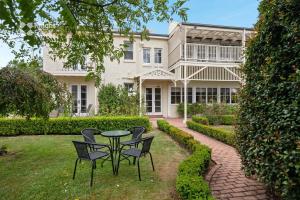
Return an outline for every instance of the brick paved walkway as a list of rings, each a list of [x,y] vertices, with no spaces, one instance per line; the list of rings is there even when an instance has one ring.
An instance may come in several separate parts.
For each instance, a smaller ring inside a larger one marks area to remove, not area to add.
[[[271,199],[267,194],[264,185],[254,180],[250,179],[246,177],[241,169],[241,162],[240,157],[235,148],[232,147],[216,140],[194,131],[187,128],[181,119],[167,119],[169,123],[177,127],[194,136],[195,139],[208,146],[212,149],[212,159],[217,163],[217,167],[215,172],[212,176],[210,182],[210,187],[212,191],[214,197],[221,200],[264,200]],[[156,119],[151,119],[155,127]]]

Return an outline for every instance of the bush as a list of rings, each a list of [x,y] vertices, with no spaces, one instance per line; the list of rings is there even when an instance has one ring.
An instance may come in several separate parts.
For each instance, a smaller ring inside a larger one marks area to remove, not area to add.
[[[204,180],[202,175],[206,172],[208,166],[211,159],[211,150],[206,146],[202,145],[191,136],[187,133],[171,125],[164,120],[158,120],[157,122],[159,129],[169,134],[178,142],[192,152],[192,155],[190,156],[180,164],[176,180],[176,190],[180,196],[184,200],[188,200],[192,199],[199,200],[206,199],[213,200],[210,189],[206,181]]]
[[[234,125],[236,120],[236,117],[233,115],[205,115],[205,116],[207,119],[210,125]],[[195,121],[194,118],[193,121]]]
[[[0,136],[26,135],[52,134],[59,134],[63,135],[74,134],[79,134],[82,129],[91,127],[92,128],[96,128],[103,131],[121,129],[121,130],[129,128],[133,126],[144,126],[148,131],[151,127],[148,117],[84,117],[68,118],[61,117],[57,118],[52,118],[48,120],[38,119],[24,120],[26,119],[18,119],[0,118]]]
[[[299,124],[300,124],[300,59],[300,44],[299,40],[300,30],[300,5],[299,0],[264,0],[260,2],[259,11],[259,20],[255,26],[256,35],[249,41],[246,53],[246,62],[242,69],[245,76],[245,84],[240,93],[240,111],[238,115],[237,143],[245,171],[249,175],[255,174],[261,180],[271,187],[284,199],[299,199],[300,195],[300,150],[296,148],[300,138]]]
[[[7,146],[6,145],[2,145],[1,147],[0,145],[0,156],[4,155],[8,153],[7,148]]]
[[[194,103],[192,104],[188,104],[187,107],[187,113],[188,117],[190,117],[194,115],[232,115],[236,114],[237,110],[237,105],[223,104],[214,104],[210,105]],[[182,103],[178,105],[177,110],[177,111],[180,116],[184,116],[184,104]]]
[[[187,124],[188,128],[203,134],[214,138],[225,143],[230,145],[235,146],[235,134],[233,133],[218,129],[208,126],[191,121],[187,121]]]
[[[209,122],[207,117],[197,116],[192,116],[192,120],[198,123],[206,125],[209,125]]]

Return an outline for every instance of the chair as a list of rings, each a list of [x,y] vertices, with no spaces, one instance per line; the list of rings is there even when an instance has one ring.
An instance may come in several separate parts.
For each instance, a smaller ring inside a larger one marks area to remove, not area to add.
[[[78,156],[75,162],[75,166],[73,174],[73,181],[75,178],[76,171],[78,160],[86,160],[90,161],[92,166],[91,175],[90,186],[94,185],[93,184],[93,172],[96,167],[96,160],[99,159],[100,159],[108,156],[112,154],[106,152],[98,151],[89,152],[89,148],[90,144],[86,142],[77,141],[73,141],[73,143],[76,149],[77,155]],[[110,153],[111,151],[111,150],[109,146],[106,146],[110,149]]]
[[[81,131],[82,136],[83,134],[84,140],[84,141],[89,143],[90,145],[91,151],[96,151],[105,147],[107,147],[107,145],[105,144],[96,143],[95,136],[93,136],[97,133],[101,133],[102,132],[94,128],[87,128]]]
[[[122,142],[119,143],[124,146],[129,146],[130,148],[134,146],[137,148],[138,142],[139,144],[141,137],[142,139],[142,135],[145,131],[145,127],[140,126],[134,127],[133,127],[128,130],[131,132],[132,136],[131,140]]]
[[[149,136],[151,137],[146,137],[141,139],[142,147],[142,149],[135,148],[131,148],[120,152],[118,161],[118,165],[117,169],[119,169],[120,160],[120,156],[122,155],[125,156],[129,156],[133,157],[137,159],[138,171],[139,179],[141,182],[140,167],[139,161],[142,155],[143,156],[144,156],[148,154],[150,155],[153,171],[155,170],[153,162],[152,154],[150,153],[150,149],[154,136]]]

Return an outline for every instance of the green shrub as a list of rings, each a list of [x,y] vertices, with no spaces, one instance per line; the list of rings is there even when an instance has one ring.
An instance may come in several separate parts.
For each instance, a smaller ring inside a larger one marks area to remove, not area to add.
[[[199,200],[206,199],[213,200],[210,189],[206,181],[204,180],[202,175],[206,172],[208,166],[211,159],[211,151],[206,145],[202,145],[191,136],[187,133],[175,127],[170,125],[167,121],[163,120],[158,120],[157,122],[159,129],[167,133],[178,142],[192,152],[192,155],[190,156],[180,164],[176,180],[176,190],[180,196],[184,200]]]
[[[203,113],[205,111],[206,105],[204,104],[192,103],[194,104],[188,104],[187,107],[187,115],[190,117],[194,115]],[[184,104],[182,103],[180,103],[177,108],[177,111],[180,116],[184,116]]]
[[[254,37],[249,41],[246,53],[246,64],[241,68],[246,77],[244,85],[240,93],[240,109],[237,122],[237,142],[243,165],[246,172],[249,175],[255,174],[258,178],[271,187],[280,195],[282,199],[299,199],[300,195],[300,149],[296,147],[300,140],[300,47],[299,37],[300,35],[300,4],[299,0],[262,0],[259,7],[260,14],[255,29],[256,33]]]
[[[52,118],[48,120],[38,119],[24,120],[26,119],[18,119],[0,118],[0,136],[23,135],[53,134],[79,134],[82,129],[91,127],[92,128],[96,128],[103,131],[110,130],[121,129],[125,129],[129,128],[133,126],[144,126],[148,131],[151,127],[148,117],[80,117],[72,118],[60,117],[58,118]]]
[[[230,145],[235,146],[235,134],[233,133],[218,129],[208,126],[191,121],[187,121],[187,124],[188,128],[189,128],[203,134],[214,138],[225,143]]]
[[[210,125],[234,125],[236,120],[236,117],[233,115],[205,115],[206,119],[207,118]],[[196,122],[194,119],[192,120]]]
[[[192,120],[198,123],[206,125],[210,125],[209,124],[208,118],[201,116],[192,116]]]

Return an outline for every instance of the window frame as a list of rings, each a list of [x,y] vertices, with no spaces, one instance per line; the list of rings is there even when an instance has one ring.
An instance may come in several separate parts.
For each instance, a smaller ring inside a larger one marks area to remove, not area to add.
[[[130,61],[128,62],[132,61],[130,62],[134,61],[134,43],[130,41],[124,41],[123,43],[125,48],[124,49],[124,61]],[[126,58],[126,53],[129,53],[127,52],[132,52],[132,58],[130,59]],[[128,50],[130,46],[129,47],[125,47],[129,45],[128,44],[131,45],[131,50]]]
[[[143,64],[146,65],[150,65],[151,63],[151,48],[149,47],[143,47],[142,49],[143,55],[142,53],[143,60]],[[145,62],[145,54],[146,50],[148,50],[149,62]]]
[[[176,87],[172,86],[170,90],[170,104],[173,105],[177,105],[181,103],[182,88],[180,87]],[[173,102],[173,98],[174,96],[175,100]],[[174,93],[175,93],[175,95],[171,94]],[[175,89],[175,91],[172,90]]]
[[[163,58],[162,53],[163,55],[163,49],[161,48],[154,48],[154,63],[157,64],[162,64],[162,60]],[[159,56],[157,55],[159,55],[157,51],[160,51],[160,62],[157,62],[157,58],[159,58]]]

